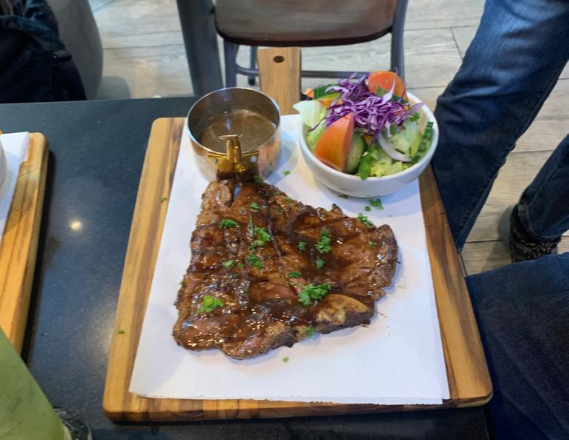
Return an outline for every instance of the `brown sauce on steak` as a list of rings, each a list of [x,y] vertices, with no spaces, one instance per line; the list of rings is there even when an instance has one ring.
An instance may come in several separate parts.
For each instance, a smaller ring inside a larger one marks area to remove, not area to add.
[[[243,184],[238,192],[234,181],[211,182],[203,195],[202,206],[191,241],[192,259],[176,301],[179,317],[174,329],[174,337],[179,344],[190,350],[217,349],[236,359],[249,358],[283,345],[290,346],[315,331],[323,333],[368,323],[375,311],[375,301],[383,295],[382,288],[388,286],[395,271],[397,256],[397,244],[389,226],[367,226],[357,219],[348,217],[335,205],[330,211],[305,205],[288,197],[273,186],[266,184]],[[305,298],[306,284],[326,287],[323,296]]]

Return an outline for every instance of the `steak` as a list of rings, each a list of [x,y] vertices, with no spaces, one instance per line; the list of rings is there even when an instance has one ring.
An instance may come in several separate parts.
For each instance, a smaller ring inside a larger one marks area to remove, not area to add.
[[[272,185],[263,183],[237,185],[232,179],[210,183],[202,197],[202,206],[191,240],[191,262],[183,281],[175,305],[180,313],[172,334],[178,344],[190,350],[218,349],[234,359],[250,358],[283,345],[290,346],[316,332],[324,333],[368,323],[375,312],[375,301],[384,294],[382,288],[390,285],[396,267],[398,248],[390,226],[374,227],[365,217],[349,218],[335,204],[330,211],[309,206],[292,199]]]

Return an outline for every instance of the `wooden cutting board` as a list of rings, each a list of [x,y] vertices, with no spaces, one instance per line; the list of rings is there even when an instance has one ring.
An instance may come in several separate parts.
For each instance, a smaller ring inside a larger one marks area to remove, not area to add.
[[[169,197],[172,185],[184,123],[184,118],[159,119],[153,124],[140,184],[126,258],[112,342],[103,403],[103,408],[108,417],[116,421],[165,421],[314,416],[437,408],[474,406],[486,404],[492,394],[492,387],[485,358],[459,258],[455,248],[439,193],[430,167],[421,175],[420,182],[425,224],[450,392],[450,398],[441,405],[393,406],[333,404],[243,400],[188,400],[143,398],[128,391],[167,209],[167,204],[157,203],[162,197]],[[295,113],[291,107],[300,95],[300,52],[298,48],[261,49],[258,53],[261,89],[276,100],[283,114]]]
[[[143,398],[128,391],[160,243],[168,203],[160,203],[161,197],[169,197],[172,185],[184,122],[183,118],[155,120],[152,128],[140,184],[126,258],[110,355],[103,402],[103,408],[108,417],[116,421],[174,421],[187,420],[313,416],[402,410],[425,409],[426,406],[397,406],[357,405],[241,400],[188,400]],[[421,194],[442,338],[451,397],[441,405],[431,406],[440,408],[483,405],[491,397],[492,389],[485,358],[458,256],[454,246],[432,171],[428,169],[421,177]]]
[[[48,162],[48,144],[46,139],[41,133],[31,133],[27,159],[21,165],[13,199],[0,247],[0,326],[14,346],[17,351],[21,351],[25,331],[36,259],[38,241],[43,205]]]

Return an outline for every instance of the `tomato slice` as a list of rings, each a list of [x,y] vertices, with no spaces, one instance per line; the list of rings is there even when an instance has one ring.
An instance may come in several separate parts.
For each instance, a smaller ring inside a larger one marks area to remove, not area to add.
[[[354,114],[348,114],[335,122],[325,130],[318,140],[314,152],[315,156],[321,161],[327,165],[339,171],[345,172],[349,152],[352,140],[354,127]]]
[[[394,92],[398,97],[402,97],[406,100],[408,100],[405,85],[402,79],[397,75],[393,72],[389,71],[377,71],[370,74],[368,78],[368,88],[372,93],[376,94],[379,87],[387,92],[391,90],[394,81],[396,81]]]

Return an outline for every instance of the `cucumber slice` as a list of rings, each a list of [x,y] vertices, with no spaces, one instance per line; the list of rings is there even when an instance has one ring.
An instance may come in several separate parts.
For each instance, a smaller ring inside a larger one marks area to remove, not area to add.
[[[355,174],[358,170],[359,164],[365,150],[365,143],[362,135],[358,133],[354,133],[353,135],[351,144],[346,165],[346,172],[350,174]]]

